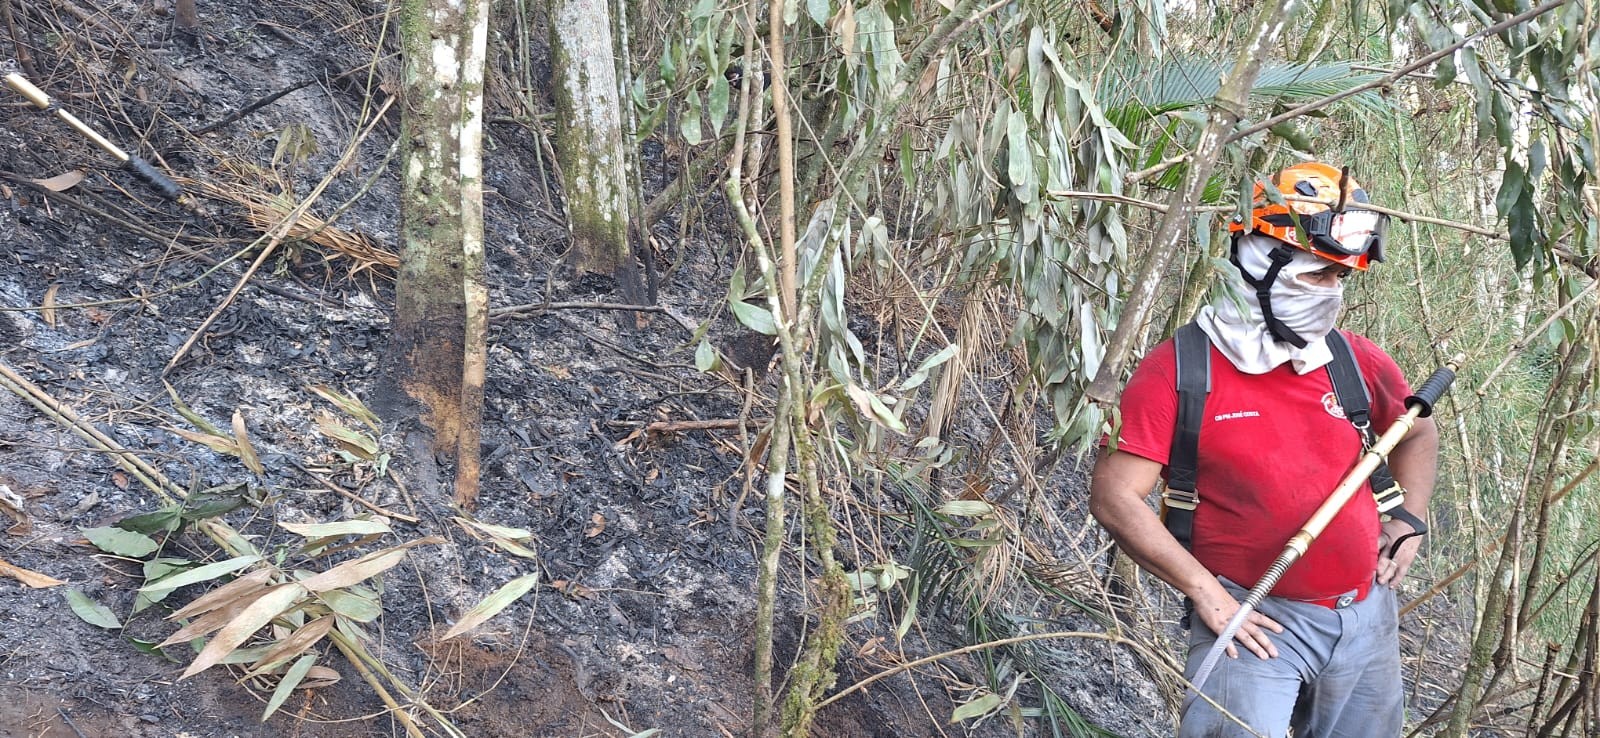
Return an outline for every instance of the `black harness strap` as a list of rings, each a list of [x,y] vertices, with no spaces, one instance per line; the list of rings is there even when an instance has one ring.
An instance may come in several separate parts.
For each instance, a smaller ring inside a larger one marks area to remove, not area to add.
[[[1199,432],[1202,425],[1206,400],[1211,388],[1210,354],[1211,342],[1198,325],[1191,322],[1179,328],[1174,338],[1175,342],[1178,410],[1168,465],[1168,478],[1163,517],[1168,529],[1186,549],[1191,548],[1194,510],[1198,502],[1195,486],[1197,469]]]
[[[1191,548],[1194,512],[1199,500],[1195,484],[1197,472],[1199,431],[1203,422],[1205,402],[1211,388],[1210,339],[1197,324],[1192,322],[1180,328],[1174,337],[1176,360],[1178,412],[1168,464],[1167,490],[1163,495],[1163,518],[1169,531],[1186,549]],[[1348,342],[1339,331],[1333,330],[1326,337],[1333,359],[1326,367],[1336,396],[1347,418],[1360,433],[1364,449],[1370,447],[1376,437],[1371,425],[1370,400],[1362,373]],[[1401,506],[1404,491],[1395,481],[1386,463],[1380,463],[1369,479],[1380,512],[1408,523],[1417,531],[1394,542],[1388,554],[1392,557],[1401,540],[1426,532],[1426,525]]]
[[[1338,400],[1347,417],[1361,434],[1364,449],[1370,448],[1377,438],[1371,424],[1370,413],[1370,400],[1360,368],[1347,341],[1339,331],[1333,330],[1326,337],[1335,358],[1327,367]],[[1403,507],[1404,489],[1396,482],[1385,460],[1378,465],[1370,477],[1370,484],[1379,512],[1401,520],[1411,526],[1416,531],[1393,542],[1388,555],[1392,558],[1401,541],[1427,532],[1426,524]]]

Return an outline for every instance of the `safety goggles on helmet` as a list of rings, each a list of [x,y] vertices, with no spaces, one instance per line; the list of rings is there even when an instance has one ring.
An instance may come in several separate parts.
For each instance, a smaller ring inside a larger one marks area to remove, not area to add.
[[[1365,256],[1372,261],[1381,261],[1388,228],[1388,215],[1374,211],[1361,209],[1347,209],[1342,211],[1326,210],[1311,214],[1286,213],[1266,216],[1263,220],[1274,225],[1293,227],[1298,219],[1298,233],[1303,247],[1335,261],[1341,261],[1341,257],[1356,257]]]

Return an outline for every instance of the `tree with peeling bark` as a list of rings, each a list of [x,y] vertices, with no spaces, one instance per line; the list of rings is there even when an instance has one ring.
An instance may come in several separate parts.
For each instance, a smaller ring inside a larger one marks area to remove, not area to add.
[[[483,90],[490,4],[485,0],[405,0],[400,9],[403,55],[402,173],[400,255],[395,314],[383,395],[377,403],[388,421],[408,431],[408,444],[419,481],[431,483],[437,476],[432,464],[436,454],[454,455],[458,463],[454,497],[459,504],[470,505],[477,495],[488,297],[484,281],[482,164]]]
[[[572,241],[570,259],[580,273],[616,276],[626,289],[631,284],[632,262],[629,240],[630,192],[616,58],[609,5],[605,0],[555,0],[550,5],[550,38],[556,118],[555,145],[565,188],[567,218]]]

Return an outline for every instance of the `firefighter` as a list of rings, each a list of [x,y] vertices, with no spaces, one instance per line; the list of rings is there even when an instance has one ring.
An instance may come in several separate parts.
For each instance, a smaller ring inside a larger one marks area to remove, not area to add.
[[[1249,220],[1232,223],[1230,286],[1191,323],[1186,361],[1172,339],[1154,348],[1138,366],[1122,394],[1118,437],[1098,458],[1091,485],[1091,512],[1134,562],[1184,593],[1190,606],[1186,676],[1193,678],[1201,660],[1274,558],[1360,457],[1374,427],[1383,429],[1401,415],[1410,389],[1395,362],[1367,337],[1335,328],[1342,304],[1344,280],[1382,258],[1388,216],[1364,207],[1369,197],[1347,172],[1316,161],[1290,166],[1271,178],[1276,194],[1257,182]],[[1182,708],[1178,736],[1287,735],[1292,725],[1296,736],[1398,736],[1404,723],[1395,589],[1417,555],[1436,469],[1437,428],[1424,417],[1390,454],[1376,494],[1356,494],[1241,627],[1202,691],[1250,727],[1246,729],[1191,693]],[[1182,372],[1205,371],[1192,409],[1184,413],[1178,396]],[[1191,489],[1172,495],[1160,516],[1145,499],[1163,476],[1171,486]],[[1335,379],[1355,365],[1354,379]]]

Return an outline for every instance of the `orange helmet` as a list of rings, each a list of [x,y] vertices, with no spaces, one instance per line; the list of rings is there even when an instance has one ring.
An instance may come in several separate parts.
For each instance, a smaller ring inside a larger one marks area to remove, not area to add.
[[[1369,202],[1367,194],[1347,172],[1319,162],[1306,162],[1288,166],[1273,176],[1272,182],[1282,196],[1280,203],[1266,197],[1264,183],[1257,181],[1254,188],[1249,226],[1236,218],[1228,228],[1236,236],[1251,231],[1258,232],[1326,259],[1359,270],[1366,270],[1371,262],[1381,261],[1389,216],[1359,206]]]

